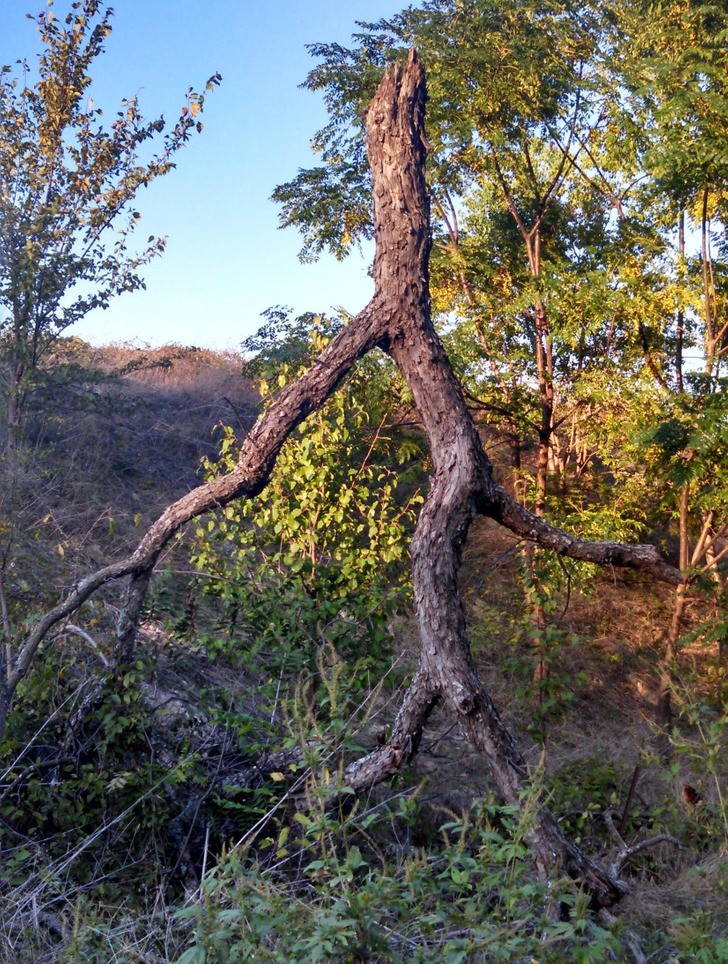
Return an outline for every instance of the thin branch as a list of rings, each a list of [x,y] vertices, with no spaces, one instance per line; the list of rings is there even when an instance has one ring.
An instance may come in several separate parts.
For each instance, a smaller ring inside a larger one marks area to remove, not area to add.
[[[58,635],[60,637],[67,635],[75,635],[84,639],[96,652],[105,667],[109,667],[109,661],[94,639],[85,631],[76,625],[68,623]]]
[[[490,411],[500,415],[509,421],[514,422],[519,420],[524,422],[534,430],[538,430],[538,424],[524,416],[517,416],[512,412],[494,403],[488,402],[473,393],[468,389],[463,386],[462,391],[465,397],[479,407],[487,411]]]
[[[491,153],[496,173],[505,197],[508,208],[515,221],[519,231],[524,239],[530,247],[531,232],[527,230],[515,203],[513,196],[507,183],[498,160],[495,148],[491,146]]]
[[[556,189],[560,182],[568,162],[569,170],[576,164],[576,156],[572,157],[570,153],[571,143],[575,136],[576,126],[581,104],[581,86],[577,87],[573,113],[566,146],[555,174],[543,197],[543,206],[545,207],[551,195]],[[583,74],[584,64],[582,60],[579,69],[579,81],[583,80]]]
[[[728,545],[727,545],[707,563],[702,567],[694,578],[696,578],[703,575],[716,567],[717,563],[727,556],[728,556]]]
[[[624,864],[635,855],[645,850],[663,843],[669,843],[678,848],[682,846],[676,838],[669,834],[659,834],[632,845],[628,845],[615,826],[614,819],[617,814],[609,810],[602,814],[606,824],[618,843],[618,850],[609,866],[609,872],[614,878],[618,879]]]

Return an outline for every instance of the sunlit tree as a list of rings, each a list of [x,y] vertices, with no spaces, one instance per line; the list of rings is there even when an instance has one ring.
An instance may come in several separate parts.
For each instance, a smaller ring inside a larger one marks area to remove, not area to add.
[[[92,71],[110,33],[112,10],[95,0],[77,0],[64,18],[55,16],[52,4],[35,18],[42,47],[37,65],[4,66],[0,77],[0,344],[5,372],[4,396],[8,444],[17,442],[25,401],[34,384],[39,364],[56,339],[93,309],[106,307],[112,297],[144,286],[141,269],[164,249],[164,240],[152,235],[137,246],[132,245],[134,229],[141,218],[134,205],[140,190],[174,167],[174,157],[193,132],[201,130],[200,116],[206,95],[189,88],[178,122],[165,134],[163,118],[144,120],[136,97],[124,99],[112,122],[105,121],[91,95]],[[205,87],[205,93],[220,81],[219,75],[212,76]]]

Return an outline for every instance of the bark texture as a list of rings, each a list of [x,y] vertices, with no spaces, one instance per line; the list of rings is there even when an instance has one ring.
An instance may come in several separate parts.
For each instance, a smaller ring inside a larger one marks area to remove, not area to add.
[[[386,264],[403,301],[395,325],[388,330],[385,346],[406,379],[428,437],[433,464],[429,495],[421,512],[412,546],[413,584],[421,647],[420,666],[412,692],[396,722],[392,740],[366,762],[360,761],[347,776],[360,780],[364,771],[370,779],[376,776],[376,758],[387,776],[395,760],[408,758],[418,742],[422,724],[435,701],[442,698],[474,746],[486,756],[503,799],[509,805],[520,806],[529,783],[526,764],[479,679],[472,660],[458,588],[461,555],[471,521],[478,511],[497,518],[528,522],[533,532],[549,533],[530,513],[521,514],[493,480],[492,471],[457,381],[430,318],[428,285],[429,221],[425,183],[424,73],[417,59],[411,56],[406,70],[392,69],[385,77],[368,114],[368,147],[374,190],[378,262],[384,252],[396,252],[402,260],[399,270],[388,253]],[[621,897],[622,887],[567,840],[547,808],[539,806],[527,835],[540,877],[546,882],[561,868],[581,880],[598,905],[609,906]]]
[[[472,661],[458,589],[461,554],[474,514],[485,514],[531,542],[572,558],[638,569],[677,585],[681,574],[665,563],[654,547],[587,541],[567,534],[529,512],[495,483],[461,390],[430,319],[428,268],[430,241],[428,194],[425,181],[425,77],[416,53],[411,52],[407,65],[389,68],[367,113],[368,149],[372,173],[376,248],[374,271],[376,290],[371,303],[334,339],[307,373],[280,393],[244,441],[236,467],[230,474],[201,486],[167,508],[147,532],[133,554],[83,579],[59,604],[41,618],[20,647],[0,697],[0,734],[17,685],[29,668],[37,648],[53,627],[69,616],[100,587],[114,578],[130,577],[127,611],[121,622],[115,663],[130,658],[138,614],[150,574],[162,548],[192,518],[243,496],[253,496],[264,488],[286,437],[333,392],[355,362],[376,345],[390,353],[410,386],[429,440],[434,465],[430,488],[412,546],[413,580],[421,643],[420,666],[404,699],[388,744],[350,766],[344,778],[357,791],[389,777],[415,754],[424,725],[436,701],[443,700],[474,745],[488,758],[504,801],[518,806],[528,788],[527,766],[479,679]],[[538,807],[528,838],[540,876],[545,880],[564,870],[582,882],[597,905],[608,906],[618,899],[624,888],[565,839],[557,823],[545,807]]]

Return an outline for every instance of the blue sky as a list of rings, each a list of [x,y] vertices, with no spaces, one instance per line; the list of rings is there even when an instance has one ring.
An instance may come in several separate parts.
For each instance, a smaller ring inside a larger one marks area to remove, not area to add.
[[[369,254],[339,263],[328,257],[313,265],[302,265],[296,260],[301,240],[294,230],[279,231],[276,206],[268,199],[274,187],[315,162],[309,140],[326,119],[321,97],[297,88],[314,62],[305,49],[307,42],[348,42],[358,20],[372,21],[392,14],[404,6],[391,0],[197,0],[112,0],[114,29],[94,70],[93,100],[111,119],[123,96],[138,95],[144,116],[165,115],[170,122],[179,114],[188,86],[200,88],[211,74],[219,70],[224,80],[206,102],[203,134],[194,138],[178,157],[178,168],[143,192],[137,206],[143,217],[138,237],[154,234],[168,237],[168,251],[146,269],[147,290],[121,296],[108,310],[96,312],[74,331],[94,343],[132,339],[155,345],[171,343],[233,349],[261,324],[260,313],[273,304],[320,312],[340,306],[353,313],[365,306],[373,289],[367,274]],[[0,10],[0,64],[34,58],[40,48],[34,23],[24,16],[45,9],[42,0],[3,0]],[[67,13],[71,0],[55,0],[56,16]]]

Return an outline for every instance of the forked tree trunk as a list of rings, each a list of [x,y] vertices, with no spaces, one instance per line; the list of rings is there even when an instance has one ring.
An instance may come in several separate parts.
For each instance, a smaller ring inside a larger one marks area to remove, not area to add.
[[[368,112],[368,148],[374,188],[374,215],[378,254],[374,273],[383,290],[401,298],[400,311],[382,343],[406,379],[428,437],[433,464],[429,494],[419,518],[412,546],[413,584],[421,647],[420,666],[410,698],[404,706],[409,721],[399,718],[393,735],[399,742],[395,756],[406,758],[418,743],[422,725],[435,700],[442,698],[472,744],[486,756],[501,796],[508,805],[519,807],[529,784],[526,764],[482,685],[472,661],[458,588],[461,554],[473,516],[479,511],[492,515],[497,500],[491,468],[447,357],[431,322],[428,284],[429,216],[425,179],[424,72],[417,58],[411,55],[406,71],[396,68],[388,71]],[[619,885],[566,840],[554,817],[541,805],[526,836],[543,881],[563,870],[581,879],[599,905],[612,905],[622,893]],[[347,775],[361,786],[363,761]],[[369,782],[375,776],[372,758],[366,768]],[[382,252],[398,252],[398,259],[382,259]],[[386,773],[391,761],[382,753]]]
[[[442,345],[430,322],[428,264],[430,244],[428,198],[425,181],[426,140],[424,134],[425,79],[421,64],[413,51],[405,68],[395,66],[386,73],[367,115],[368,144],[375,206],[375,294],[371,303],[335,338],[306,373],[284,389],[262,415],[244,441],[236,466],[228,475],[206,483],[168,507],[128,557],[84,578],[65,598],[36,622],[19,648],[0,694],[0,737],[16,686],[27,672],[40,645],[52,628],[76,611],[99,588],[113,579],[131,576],[115,655],[109,673],[131,657],[138,618],[152,569],[163,547],[193,517],[264,489],[284,441],[300,422],[328,398],[358,359],[377,345],[392,356],[409,384],[430,442],[434,472],[412,546],[413,581],[421,644],[420,666],[404,698],[388,743],[349,767],[344,776],[348,785],[357,791],[385,779],[414,756],[429,712],[442,699],[475,747],[487,757],[504,802],[518,807],[529,788],[527,766],[479,679],[472,661],[458,589],[461,554],[474,514],[484,513],[527,540],[576,559],[639,569],[677,585],[681,575],[665,563],[654,547],[582,540],[559,530],[528,511],[493,481],[491,468]],[[608,906],[618,900],[624,888],[567,841],[549,810],[539,805],[527,836],[541,878],[548,881],[564,870],[583,883],[596,905]]]

